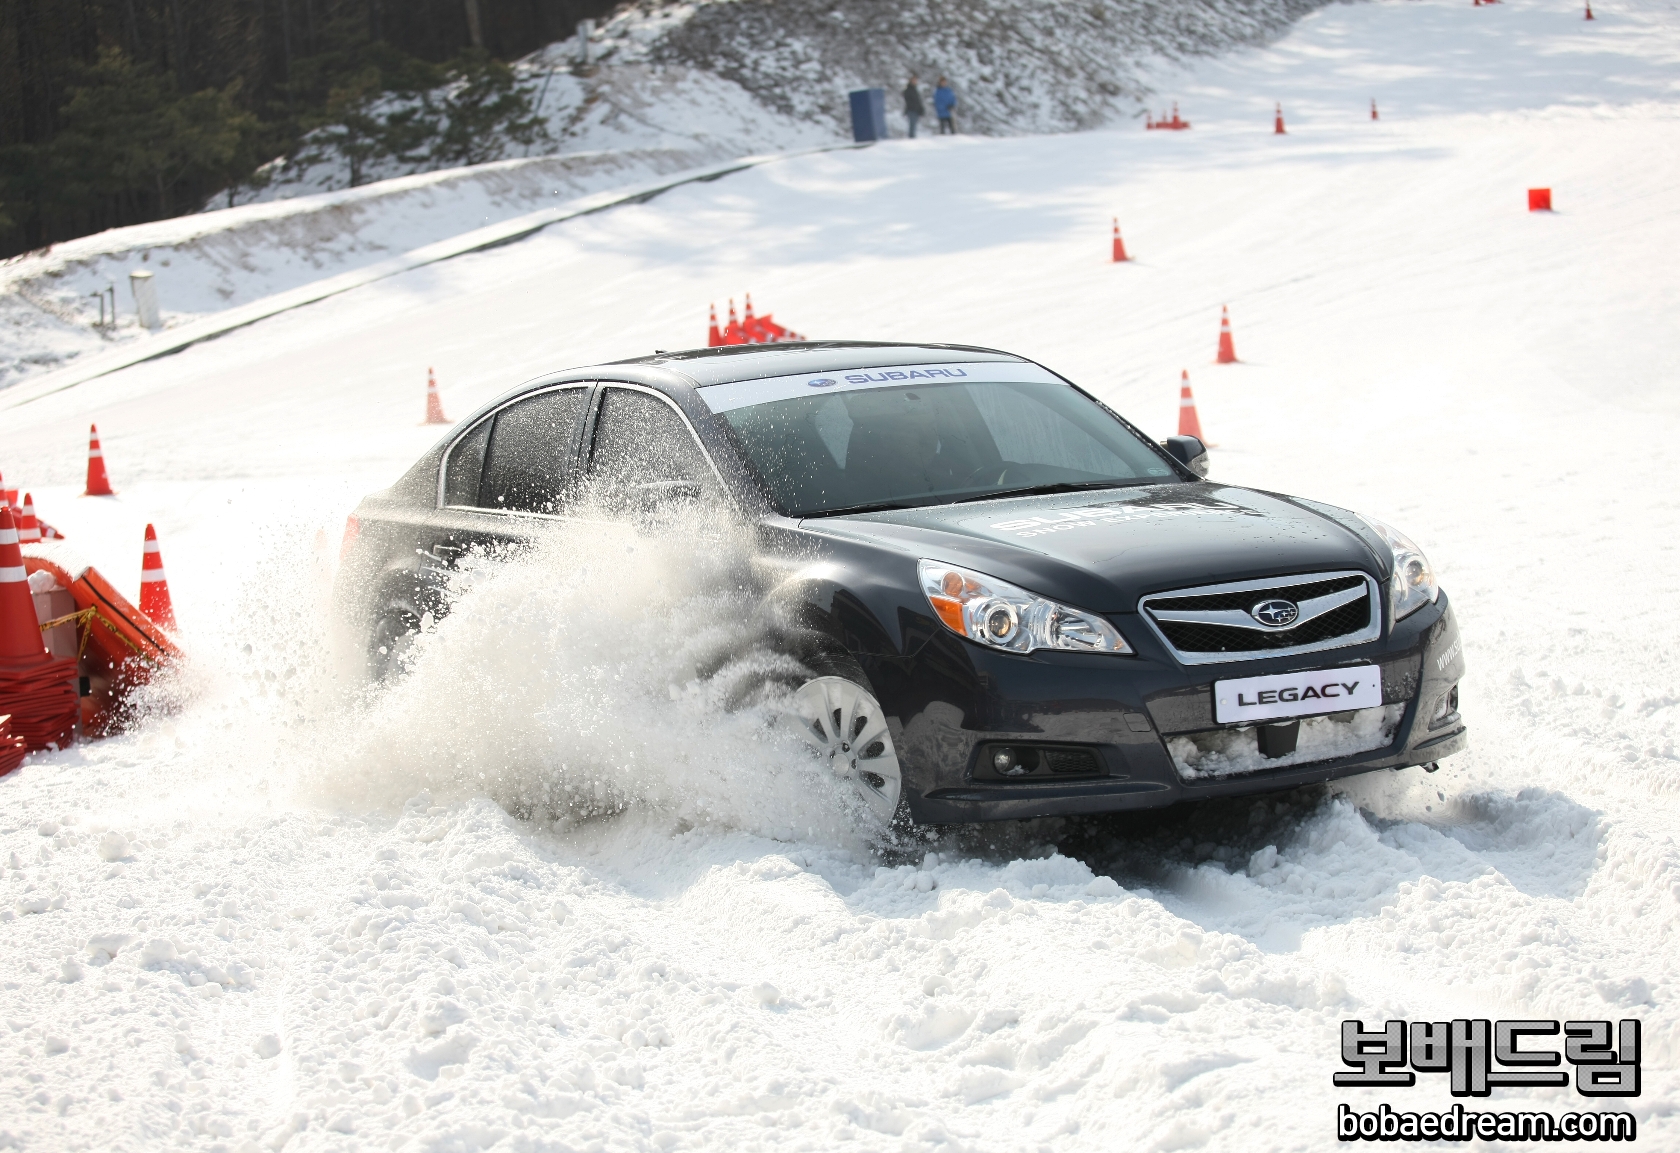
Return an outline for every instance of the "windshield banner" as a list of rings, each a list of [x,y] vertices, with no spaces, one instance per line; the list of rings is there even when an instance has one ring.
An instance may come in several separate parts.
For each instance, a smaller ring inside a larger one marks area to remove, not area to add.
[[[851,369],[726,383],[698,388],[698,393],[714,413],[799,397],[858,390],[898,387],[917,384],[972,382],[1027,382],[1066,383],[1038,365],[1012,361],[987,362],[928,364]]]

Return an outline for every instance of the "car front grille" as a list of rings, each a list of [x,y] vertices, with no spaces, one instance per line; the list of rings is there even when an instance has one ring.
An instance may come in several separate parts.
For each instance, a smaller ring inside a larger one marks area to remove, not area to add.
[[[1139,609],[1148,623],[1183,663],[1197,664],[1295,654],[1346,646],[1374,639],[1380,632],[1380,599],[1375,581],[1365,574],[1346,572],[1239,582],[1159,593],[1141,599]],[[1327,597],[1333,604],[1292,627],[1269,628],[1249,615],[1250,608],[1271,599],[1289,600],[1304,609]],[[1194,620],[1170,619],[1176,616],[1215,618]]]

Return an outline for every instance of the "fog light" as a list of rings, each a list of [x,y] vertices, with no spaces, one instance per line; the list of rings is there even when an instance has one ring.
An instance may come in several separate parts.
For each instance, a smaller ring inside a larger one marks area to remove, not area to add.
[[[997,749],[993,754],[992,759],[993,769],[1001,775],[1010,776],[1024,775],[1029,769],[1019,761],[1013,749]]]

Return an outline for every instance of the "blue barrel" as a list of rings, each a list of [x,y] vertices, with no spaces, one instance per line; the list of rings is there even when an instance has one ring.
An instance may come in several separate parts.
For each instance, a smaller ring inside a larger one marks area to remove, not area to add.
[[[886,110],[886,94],[884,88],[870,88],[849,92],[853,136],[857,143],[887,139]]]

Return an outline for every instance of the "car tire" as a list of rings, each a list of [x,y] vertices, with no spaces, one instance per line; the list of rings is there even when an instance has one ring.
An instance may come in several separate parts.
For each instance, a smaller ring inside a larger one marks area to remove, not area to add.
[[[859,664],[848,654],[833,654],[806,662],[814,674],[796,688],[784,720],[838,778],[850,787],[872,832],[883,834],[909,825],[902,771],[886,716]]]
[[[371,679],[376,682],[387,681],[402,671],[404,658],[420,630],[421,624],[419,616],[407,605],[390,605],[376,618],[370,631],[367,655],[367,667]]]

